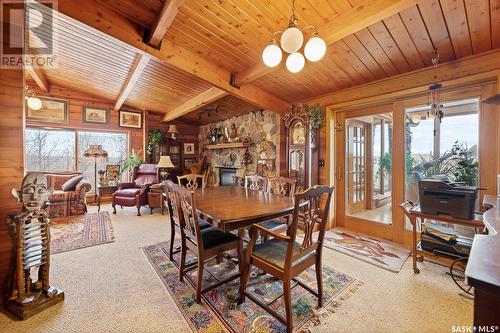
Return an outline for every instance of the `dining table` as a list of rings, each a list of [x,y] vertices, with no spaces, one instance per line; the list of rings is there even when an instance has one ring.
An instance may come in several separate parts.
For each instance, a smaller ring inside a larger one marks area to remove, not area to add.
[[[225,232],[238,231],[253,224],[289,215],[293,212],[295,200],[291,198],[270,193],[248,189],[236,186],[221,186],[219,187],[209,187],[195,192],[195,198],[196,208],[201,219],[202,219]]]

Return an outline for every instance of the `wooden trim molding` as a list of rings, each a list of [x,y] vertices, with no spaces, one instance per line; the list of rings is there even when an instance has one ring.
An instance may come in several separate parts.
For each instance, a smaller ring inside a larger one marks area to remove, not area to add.
[[[139,54],[136,58],[127,78],[119,94],[114,106],[114,110],[118,111],[124,103],[136,84],[145,68],[150,60],[149,56],[143,54]]]
[[[229,94],[225,91],[215,87],[213,87],[200,94],[170,111],[164,116],[163,121],[167,122],[182,116],[191,112],[197,109],[207,105]]]
[[[49,92],[49,83],[45,75],[41,69],[40,68],[36,68],[29,64],[26,64],[25,68],[35,82],[41,90],[47,93]]]
[[[181,7],[186,0],[166,0],[164,3],[161,11],[156,19],[151,31],[151,35],[149,41],[150,44],[156,47],[159,46],[168,29],[174,20],[178,12],[179,7]]]

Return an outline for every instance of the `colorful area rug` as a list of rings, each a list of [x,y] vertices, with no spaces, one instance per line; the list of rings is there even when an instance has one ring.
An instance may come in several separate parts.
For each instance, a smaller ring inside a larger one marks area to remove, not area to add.
[[[404,263],[410,254],[409,250],[397,244],[344,230],[340,228],[326,232],[324,246],[337,251],[359,259],[361,260],[396,273],[400,271]]]
[[[186,281],[180,282],[178,276],[178,264],[179,254],[174,255],[174,262],[170,262],[168,258],[169,248],[169,241],[144,247],[144,252],[194,332],[284,332],[286,327],[253,302],[247,297],[246,302],[237,307],[239,278],[208,292],[203,295],[201,304],[196,304],[193,285]],[[323,269],[324,297],[324,307],[317,310],[317,298],[296,283],[292,290],[294,331],[308,332],[310,327],[320,324],[322,318],[334,313],[340,301],[345,299],[356,290],[361,283],[353,278],[324,265]],[[272,303],[272,308],[279,313],[284,316],[284,306],[282,286],[282,282],[267,275],[252,274],[247,290],[257,298],[265,303]],[[219,266],[214,260],[205,266],[203,286],[207,286],[237,273],[237,264],[225,259]],[[298,277],[312,288],[316,289],[316,280],[314,270],[307,270]],[[196,270],[186,273],[192,281],[196,281],[197,274]],[[196,259],[188,253],[187,263]]]
[[[88,213],[83,215],[55,218],[50,220],[51,245],[51,253],[54,254],[102,244],[114,242],[114,236],[110,217],[108,212],[100,212],[98,213]]]

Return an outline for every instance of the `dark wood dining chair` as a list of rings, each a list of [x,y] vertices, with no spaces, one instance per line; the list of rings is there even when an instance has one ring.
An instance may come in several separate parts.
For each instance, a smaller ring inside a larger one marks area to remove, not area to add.
[[[218,257],[221,253],[231,250],[237,250],[238,257],[238,265],[242,264],[242,244],[239,237],[233,234],[224,232],[212,226],[207,228],[202,229],[200,225],[200,220],[197,213],[194,192],[180,186],[174,186],[172,191],[176,194],[173,197],[173,209],[176,209],[180,218],[181,234],[181,255],[179,273],[180,280],[183,281],[185,273],[197,267],[196,300],[200,304],[202,294],[234,279],[240,277],[240,273],[204,288],[202,288],[203,273],[205,262],[210,259]],[[186,254],[189,249],[197,258],[197,263],[186,266]]]
[[[279,176],[281,177],[270,178],[268,179],[267,190],[270,193],[291,198],[295,196],[296,181],[297,180]],[[269,230],[276,232],[282,232],[286,231],[288,222],[289,222],[289,217],[284,218],[278,218],[270,220],[260,223],[260,225]],[[266,241],[268,239],[268,235],[263,235],[263,237]]]
[[[248,297],[285,325],[287,332],[292,332],[293,325],[292,316],[291,284],[292,280],[317,297],[319,307],[323,307],[322,264],[322,254],[323,242],[330,203],[333,191],[333,187],[317,185],[301,193],[295,194],[295,202],[292,220],[286,235],[280,234],[267,229],[258,224],[253,225],[252,239],[247,247],[244,266],[243,265],[240,289],[240,305]],[[246,292],[251,264],[255,266],[283,282],[286,318],[284,318],[274,310],[257,298]],[[295,278],[302,272],[314,265],[315,267],[318,290],[315,291]],[[303,212],[305,229],[302,242],[296,242],[299,213]],[[256,244],[258,233],[265,233],[274,238],[266,241]],[[320,231],[317,235],[313,235],[314,228],[317,223]],[[326,196],[326,200],[321,199]]]
[[[267,189],[267,179],[258,175],[247,175],[249,176],[245,176],[244,183],[244,188],[259,191],[265,192]]]
[[[187,174],[189,175],[177,176],[178,181],[178,185],[186,187],[187,189],[194,190],[198,189],[201,185],[202,190],[203,189],[205,188],[205,175],[199,174]]]
[[[182,232],[180,224],[180,220],[177,209],[174,209],[175,200],[173,188],[177,185],[170,180],[166,180],[164,184],[165,184],[165,188],[167,200],[167,206],[170,223],[171,228],[169,250],[169,260],[173,262],[173,255],[180,252],[181,247],[179,246],[174,249],[175,238],[176,234],[182,235]],[[200,220],[200,229],[204,229],[212,226],[208,223]]]

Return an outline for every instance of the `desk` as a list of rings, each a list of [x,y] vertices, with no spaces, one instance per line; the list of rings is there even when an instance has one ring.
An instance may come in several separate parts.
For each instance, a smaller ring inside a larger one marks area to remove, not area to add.
[[[452,224],[456,224],[464,226],[479,228],[483,228],[484,226],[482,215],[476,214],[473,220],[466,220],[454,218],[450,216],[446,215],[433,215],[422,213],[419,205],[413,205],[409,202],[405,202],[399,206],[403,209],[404,214],[409,218],[412,226],[412,251],[413,267],[414,273],[419,273],[419,270],[417,266],[417,255],[425,256],[426,252],[422,251],[417,248],[417,230],[419,219],[422,223],[425,220],[433,220]]]
[[[294,208],[294,200],[290,198],[262,192],[242,188],[234,186],[223,186],[221,187],[211,187],[196,191],[195,194],[196,207],[201,218],[216,227],[226,232],[237,230],[251,225],[257,223],[287,215],[292,213]]]
[[[484,196],[483,205],[488,209],[483,215],[484,224],[488,231],[488,235],[475,235],[473,244],[466,269],[465,274],[467,276],[469,285],[475,287],[474,314],[474,325],[479,327],[482,326],[500,326],[500,236],[498,232],[500,229],[500,197],[489,195]]]

